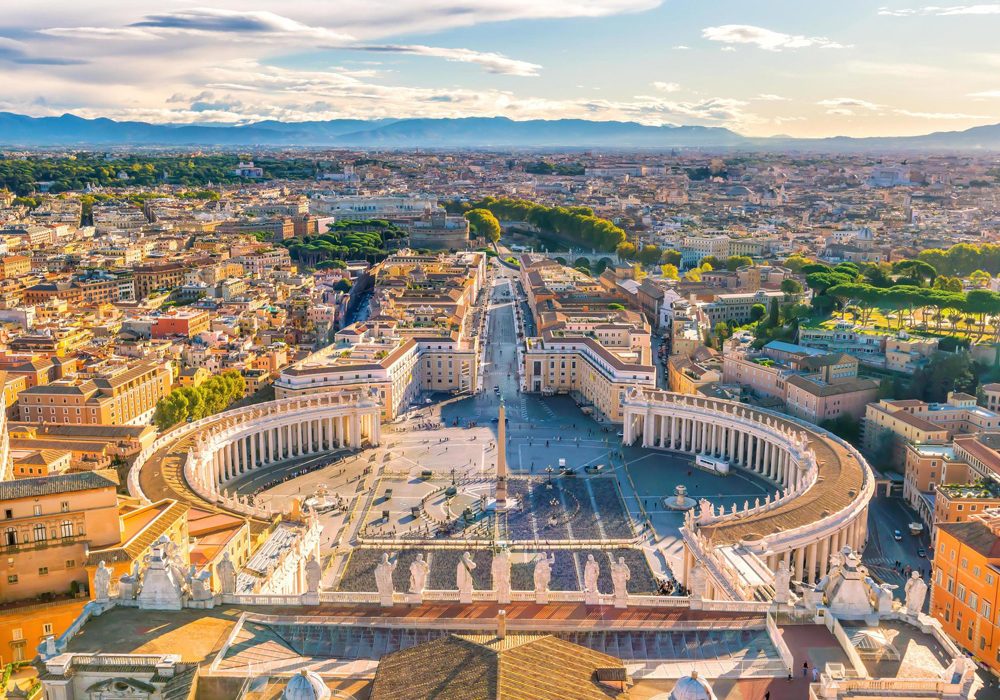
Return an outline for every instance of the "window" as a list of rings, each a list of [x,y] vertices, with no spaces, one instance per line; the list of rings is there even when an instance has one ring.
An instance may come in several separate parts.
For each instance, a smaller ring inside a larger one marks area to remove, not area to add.
[[[38,576],[43,576],[48,575],[48,567],[39,567],[38,572]]]
[[[978,595],[970,591],[969,596],[968,604],[974,611],[978,605]]]
[[[74,568],[75,566],[75,560],[69,559],[71,560],[66,560],[65,567],[68,568]]]
[[[61,512],[68,512],[69,510],[69,502],[67,501],[62,501],[60,505],[60,508]]]
[[[947,583],[947,592],[952,593],[954,589],[954,581],[953,579],[949,577]]]
[[[52,623],[44,623],[42,627],[42,633],[45,635],[51,635],[53,632],[53,628]]]
[[[5,509],[5,518],[8,519],[12,519],[13,517],[13,513],[12,509]]]
[[[17,531],[12,527],[8,527],[5,532],[5,545],[12,546],[17,544]]]
[[[42,514],[42,510],[40,505],[34,505],[33,508],[33,514],[37,516]]]
[[[47,537],[45,526],[40,523],[33,526],[33,540],[37,542],[45,541]]]
[[[13,628],[11,633],[12,635],[12,639],[15,641],[24,640],[22,628]]]
[[[991,604],[987,601],[984,600],[982,603],[982,614],[986,619],[991,619]]]
[[[8,585],[9,584],[14,584],[18,583],[18,577],[16,574],[12,574],[7,576]]]
[[[981,570],[979,566],[975,566],[973,569],[973,575],[977,577],[981,576]]]
[[[968,561],[966,558],[962,558],[960,563],[960,567],[964,569],[968,569]]]
[[[61,537],[65,538],[73,536],[73,524],[69,521],[63,521],[60,526],[60,531]]]
[[[959,583],[956,594],[956,597],[964,602],[965,600],[966,590],[964,585],[960,584]]]

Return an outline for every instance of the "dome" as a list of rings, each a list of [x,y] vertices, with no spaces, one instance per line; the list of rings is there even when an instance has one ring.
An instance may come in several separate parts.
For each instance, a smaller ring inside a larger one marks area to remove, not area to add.
[[[307,669],[302,669],[298,675],[292,677],[288,682],[281,696],[281,700],[330,700],[331,692],[318,674]]]
[[[697,671],[693,671],[690,675],[678,679],[670,695],[670,700],[716,700],[716,696],[707,682],[699,677]]]

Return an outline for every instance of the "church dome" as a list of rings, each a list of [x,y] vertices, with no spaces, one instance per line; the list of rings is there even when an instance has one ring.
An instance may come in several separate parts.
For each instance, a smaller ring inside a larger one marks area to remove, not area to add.
[[[281,696],[281,700],[330,700],[331,692],[318,674],[307,669],[302,669],[298,675],[292,677],[288,682]]]
[[[716,700],[716,696],[707,682],[699,677],[697,671],[693,671],[690,675],[678,679],[670,695],[670,700]]]

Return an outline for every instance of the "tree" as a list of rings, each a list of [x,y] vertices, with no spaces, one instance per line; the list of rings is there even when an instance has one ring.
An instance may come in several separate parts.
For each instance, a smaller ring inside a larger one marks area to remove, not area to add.
[[[715,268],[710,262],[705,259],[703,259],[698,269],[703,273],[713,271]]]
[[[770,305],[766,325],[767,328],[773,328],[779,325],[779,305],[777,299],[772,299]]]
[[[909,398],[917,398],[930,402],[944,402],[949,392],[954,391],[976,394],[977,381],[969,354],[963,351],[953,353],[939,352],[934,354],[926,365],[914,373],[909,390]]]
[[[750,310],[750,322],[756,322],[763,318],[767,312],[767,308],[763,304],[757,303],[752,306]]]
[[[970,282],[975,286],[979,288],[984,288],[989,284],[992,278],[989,273],[981,269],[977,269],[970,274],[969,277]]]
[[[729,256],[725,262],[725,266],[728,271],[733,272],[742,267],[754,265],[754,262],[752,258],[748,256]]]
[[[788,268],[797,273],[802,271],[803,266],[814,262],[812,260],[799,254],[794,254],[786,259],[783,265]]]
[[[793,295],[801,293],[804,290],[801,284],[797,279],[789,278],[782,281],[780,287],[781,291],[787,295]]]
[[[469,222],[472,229],[477,235],[485,238],[493,244],[500,240],[502,230],[498,220],[494,214],[490,210],[483,208],[476,208],[465,213],[465,217]]]
[[[645,265],[651,265],[659,262],[661,255],[661,250],[656,245],[645,245],[639,253],[639,261]]]
[[[628,261],[635,260],[637,255],[637,250],[635,245],[630,242],[624,241],[616,245],[615,251],[619,261]]]
[[[694,268],[687,271],[684,275],[684,279],[690,282],[700,282],[702,279],[702,273],[700,268]]]
[[[714,334],[718,339],[720,348],[722,345],[723,341],[730,337],[732,332],[728,324],[719,320],[714,327]]]
[[[699,262],[699,266],[702,267],[705,265],[709,266],[708,270],[713,270],[721,267],[723,265],[715,255],[709,255],[702,258]]]
[[[675,280],[679,279],[679,273],[678,269],[675,265],[671,264],[662,264],[661,267],[661,271],[663,276],[668,279]]]
[[[660,262],[664,264],[674,265],[674,266],[679,268],[682,262],[682,255],[679,251],[667,249],[663,251],[661,255]]]

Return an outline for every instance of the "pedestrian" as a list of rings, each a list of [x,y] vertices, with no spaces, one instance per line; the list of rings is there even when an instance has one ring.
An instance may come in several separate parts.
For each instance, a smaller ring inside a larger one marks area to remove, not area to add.
[[[804,678],[807,677],[809,666],[807,661],[803,662],[802,670],[802,674]]]
[[[764,696],[764,700],[770,700],[770,692],[769,690],[765,692]]]
[[[814,683],[819,681],[819,672],[817,667],[813,667],[812,672],[812,679]]]

